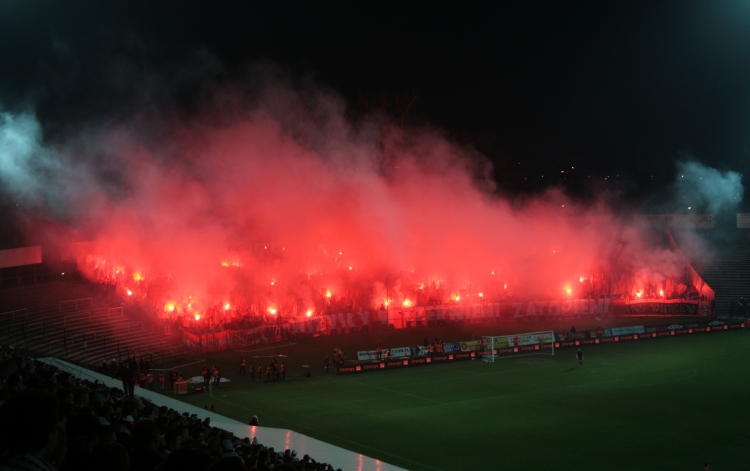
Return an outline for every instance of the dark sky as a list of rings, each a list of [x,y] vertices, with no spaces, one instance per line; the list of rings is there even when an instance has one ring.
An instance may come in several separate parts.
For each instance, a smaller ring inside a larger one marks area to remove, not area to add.
[[[455,140],[475,146],[495,164],[494,176],[502,188],[519,193],[561,183],[575,193],[590,188],[590,179],[618,184],[637,197],[669,183],[674,178],[675,160],[689,154],[706,165],[747,174],[750,143],[750,1],[734,1],[510,2],[203,2],[199,8],[184,2],[92,2],[6,0],[0,4],[0,102],[7,110],[33,105],[48,133],[118,114],[143,84],[115,83],[116,71],[152,70],[177,80],[193,68],[217,69],[216,80],[241,74],[248,64],[263,60],[284,67],[297,77],[307,77],[344,95],[355,113],[380,105],[410,123],[432,123]]]

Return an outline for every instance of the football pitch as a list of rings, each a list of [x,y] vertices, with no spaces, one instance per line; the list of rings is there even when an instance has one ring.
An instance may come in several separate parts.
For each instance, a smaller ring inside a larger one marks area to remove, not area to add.
[[[413,471],[471,469],[682,470],[701,469],[706,461],[716,470],[746,469],[750,460],[750,429],[749,396],[750,333],[743,331],[722,332],[585,347],[583,366],[579,368],[574,349],[557,349],[554,356],[536,355],[501,359],[489,364],[479,360],[342,376],[324,373],[321,362],[335,339],[315,339],[295,345],[245,352],[225,352],[207,356],[205,363],[223,365],[223,375],[232,380],[209,396],[203,393],[178,397],[198,407],[214,403],[217,413],[245,422],[257,414],[262,426],[289,429]],[[240,356],[257,363],[277,354],[285,355],[289,370],[286,383],[261,383],[236,374]],[[198,374],[201,364],[184,370],[183,376]]]

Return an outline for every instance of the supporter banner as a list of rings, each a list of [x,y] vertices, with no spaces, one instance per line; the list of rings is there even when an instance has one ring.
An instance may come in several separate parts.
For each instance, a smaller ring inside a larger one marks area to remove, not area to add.
[[[369,326],[370,317],[369,313],[337,313],[323,316],[326,320],[327,333],[334,331],[341,333],[349,333],[352,331],[361,331],[364,326]]]
[[[325,317],[315,317],[304,320],[293,321],[289,323],[291,331],[296,334],[301,334],[312,335],[319,334],[323,331],[326,324],[326,321]]]
[[[679,314],[682,315],[698,315],[702,312],[699,308],[699,301],[681,300],[679,302],[665,301],[667,302],[647,301],[638,301],[627,304],[623,304],[615,303],[613,311],[617,315],[630,315],[634,314],[651,315]],[[710,314],[710,305],[709,307],[706,315]]]
[[[609,314],[611,300],[607,298],[600,299],[573,299],[546,301],[531,301],[524,303],[512,303],[513,315],[514,319],[527,318],[570,317],[591,316],[597,316]]]
[[[405,311],[378,311],[373,314],[373,322],[383,325],[389,324],[396,328],[406,328],[432,324],[437,322],[454,323],[476,323],[533,319],[596,317],[616,315],[670,315],[674,314],[689,315],[710,315],[710,298],[703,301],[705,308],[696,300],[613,300],[609,298],[598,298],[594,299],[571,299],[543,301],[511,302],[421,307]]]

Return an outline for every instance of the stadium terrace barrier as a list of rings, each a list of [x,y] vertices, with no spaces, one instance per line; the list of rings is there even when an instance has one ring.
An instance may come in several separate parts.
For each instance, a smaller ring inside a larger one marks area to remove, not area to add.
[[[619,329],[608,329],[603,336],[597,337],[595,331],[584,333],[591,336],[566,340],[559,340],[554,343],[554,349],[562,348],[615,343],[622,342],[654,339],[667,337],[734,330],[747,328],[746,322],[734,323],[726,323],[719,321],[708,322],[698,322],[685,325],[679,324],[648,326],[635,326],[621,329],[625,331],[623,334],[615,333]],[[370,362],[361,362],[355,365],[338,366],[335,370],[337,374],[351,374],[440,364],[458,361],[473,360],[490,354],[481,350],[481,340],[476,350],[453,353],[434,354],[426,357],[410,357]],[[551,343],[514,346],[495,349],[493,353],[499,356],[509,356],[521,354],[527,354],[544,349],[552,348]],[[630,329],[639,330],[638,334],[626,331]],[[471,343],[473,347],[477,346],[476,341]]]
[[[697,300],[636,300],[600,298],[596,299],[572,299],[545,301],[535,301],[424,306],[401,310],[330,314],[292,321],[277,325],[266,325],[248,329],[230,329],[213,332],[195,332],[183,329],[183,341],[189,348],[212,351],[263,344],[285,340],[297,335],[313,336],[343,334],[368,330],[409,328],[449,323],[477,323],[510,322],[525,320],[627,316],[653,316],[664,317],[672,315],[691,316],[698,318],[706,314],[706,302]]]

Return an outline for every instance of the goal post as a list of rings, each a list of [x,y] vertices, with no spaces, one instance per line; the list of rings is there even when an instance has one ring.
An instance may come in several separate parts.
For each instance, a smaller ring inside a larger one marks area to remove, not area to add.
[[[523,333],[499,336],[483,336],[482,343],[482,360],[488,362],[494,362],[496,358],[503,356],[534,355],[538,354],[545,355],[554,355],[554,351],[555,335],[553,331],[539,331],[537,332]]]

